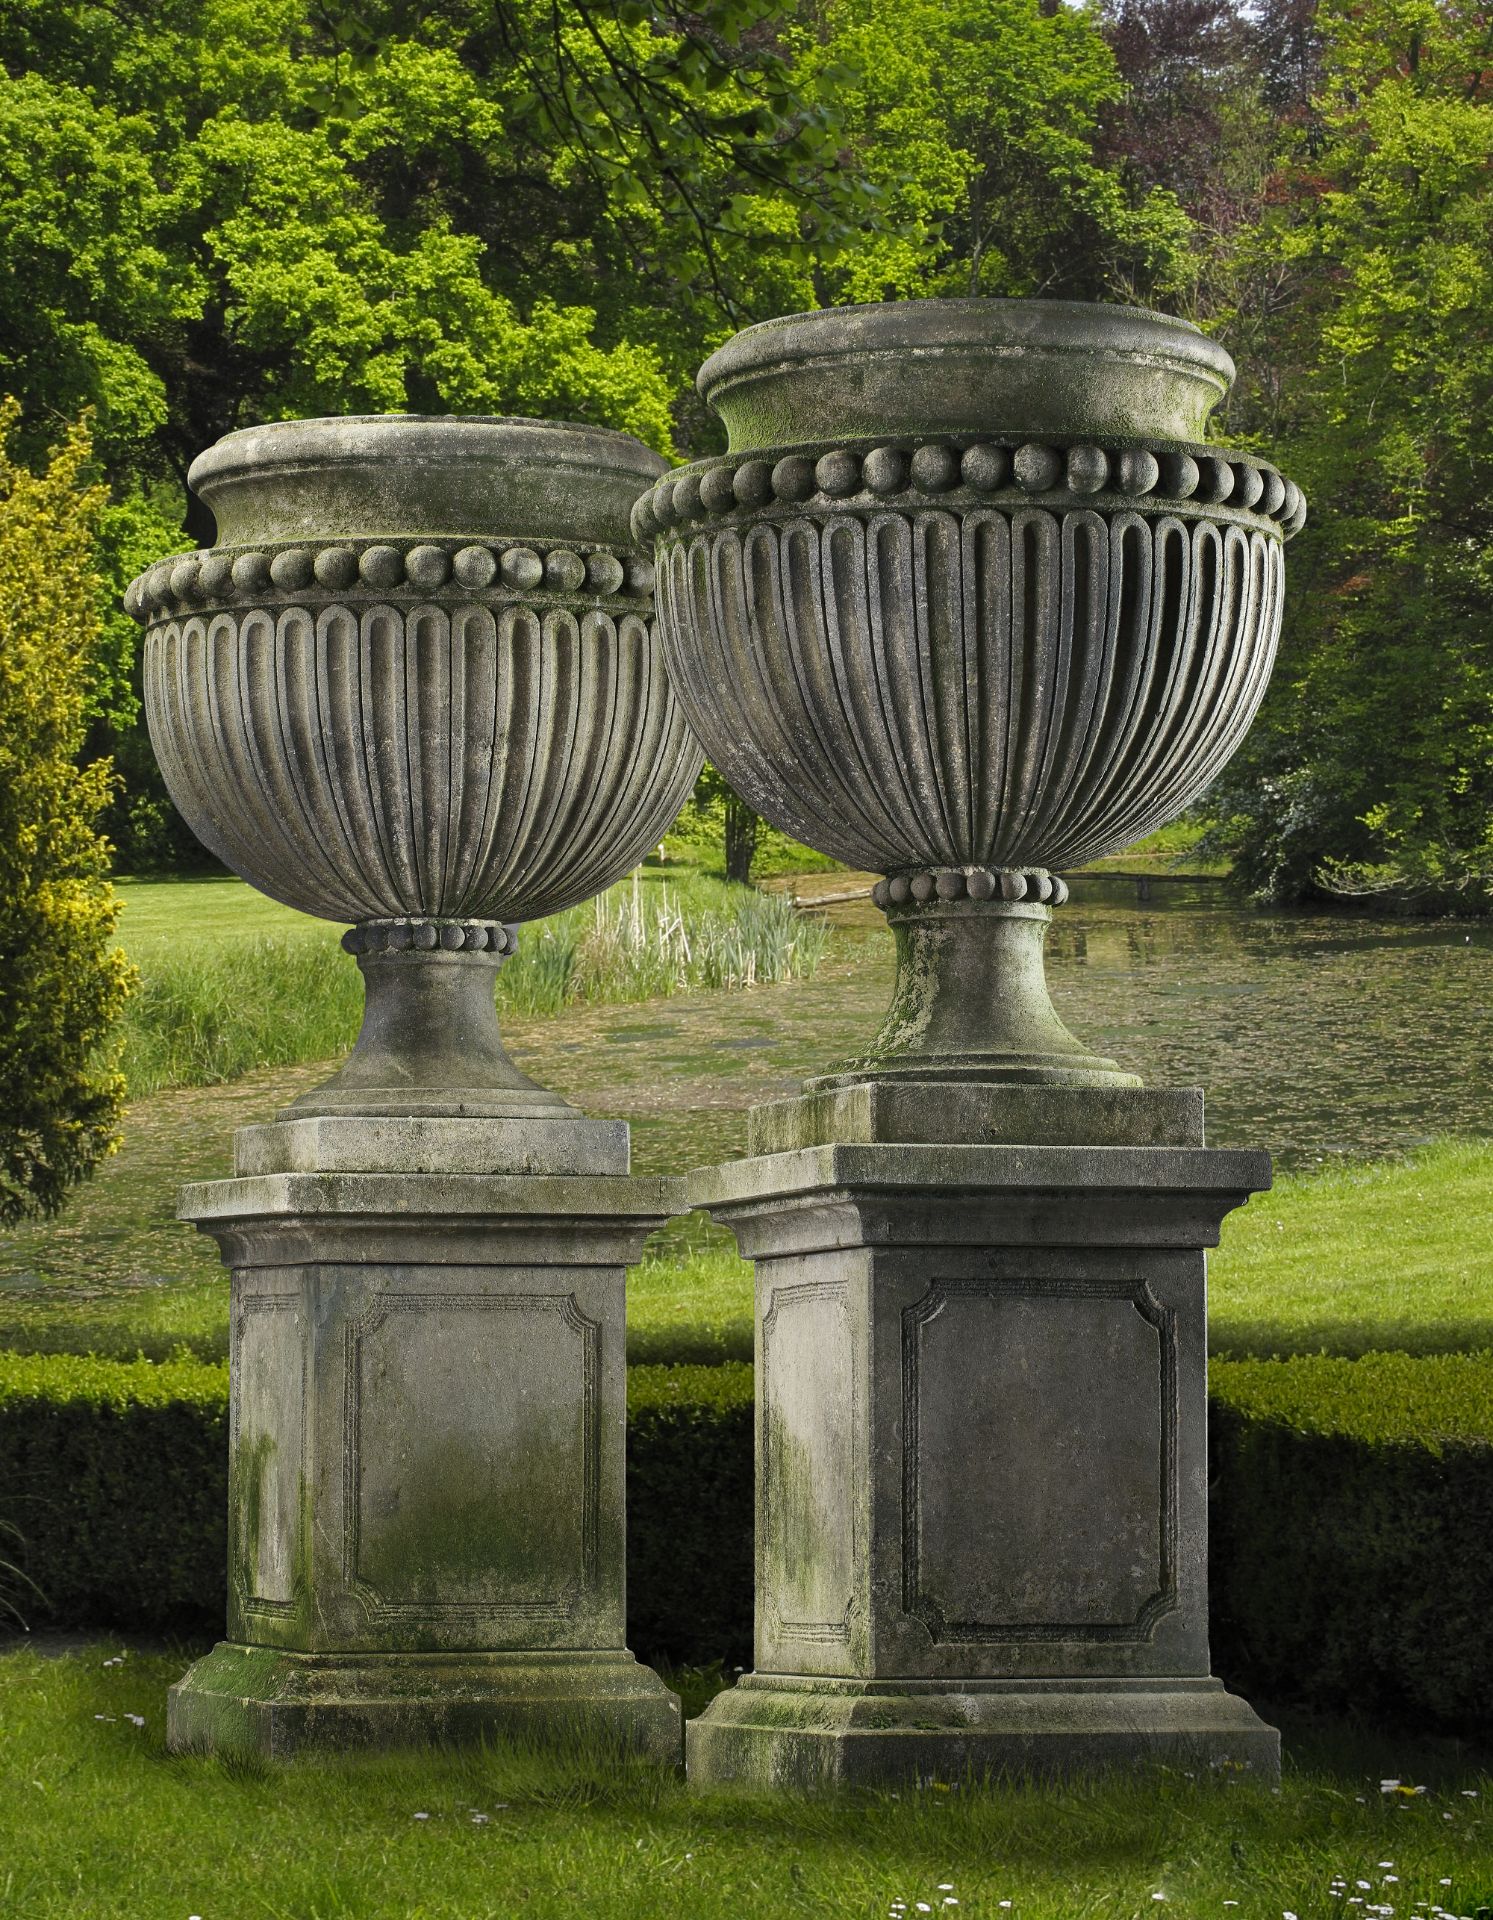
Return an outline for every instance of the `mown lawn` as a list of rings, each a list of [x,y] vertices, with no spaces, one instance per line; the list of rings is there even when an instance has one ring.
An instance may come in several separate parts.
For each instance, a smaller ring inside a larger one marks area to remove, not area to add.
[[[1449,1141],[1392,1162],[1357,1164],[1284,1180],[1225,1221],[1223,1245],[1210,1259],[1210,1336],[1214,1353],[1230,1355],[1359,1354],[1388,1349],[1422,1353],[1493,1349],[1493,1141]],[[271,1113],[262,1088],[162,1096],[171,1121],[139,1156],[138,1171],[111,1166],[62,1221],[0,1238],[0,1346],[23,1351],[91,1351],[118,1357],[162,1357],[182,1343],[206,1359],[226,1353],[227,1289],[213,1245],[174,1220],[172,1198],[178,1181],[227,1169],[227,1131],[255,1105]],[[629,1280],[629,1354],[637,1361],[751,1359],[752,1275],[725,1235],[696,1214],[674,1224]]]
[[[1290,1732],[1286,1778],[1278,1794],[1246,1781],[1163,1777],[1050,1791],[1001,1785],[826,1801],[691,1793],[677,1776],[652,1769],[506,1753],[296,1767],[292,1773],[164,1753],[163,1692],[186,1660],[99,1643],[53,1659],[25,1649],[0,1656],[0,1913],[23,1920],[498,1920],[498,1916],[617,1916],[619,1920],[756,1920],[756,1916],[937,1914],[955,1920],[1126,1920],[1155,1913],[1271,1920],[1370,1913],[1475,1915],[1493,1901],[1493,1782],[1478,1757],[1453,1745]]]

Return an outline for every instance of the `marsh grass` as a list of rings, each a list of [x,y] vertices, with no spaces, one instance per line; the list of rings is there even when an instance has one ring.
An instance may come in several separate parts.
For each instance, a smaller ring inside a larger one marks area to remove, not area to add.
[[[637,875],[587,904],[537,923],[521,931],[518,952],[499,972],[498,1007],[523,1015],[554,1014],[570,1003],[627,1002],[660,999],[692,990],[732,990],[813,975],[831,938],[822,921],[797,915],[787,900],[695,876],[681,882],[651,877],[648,885]]]
[[[925,1911],[953,1920],[1131,1920],[1143,1914],[1313,1920],[1364,1912],[1345,1903],[1360,1878],[1372,1889],[1355,1897],[1401,1915],[1474,1914],[1493,1897],[1493,1822],[1477,1760],[1452,1746],[1287,1730],[1289,1765],[1279,1794],[1246,1780],[1164,1775],[1048,1791],[1004,1783],[811,1801],[789,1795],[694,1793],[664,1769],[517,1750],[274,1768],[164,1753],[163,1695],[189,1656],[145,1654],[109,1642],[48,1659],[31,1648],[0,1655],[0,1911],[19,1920],[138,1920],[138,1915],[202,1916],[202,1920],[464,1920],[593,1915],[614,1920],[760,1920],[776,1915],[878,1916]],[[1422,1795],[1380,1790],[1391,1776],[1427,1789]]]
[[[361,1016],[362,985],[354,963],[337,949],[335,932],[322,935],[270,934],[161,951],[140,967],[140,985],[127,1007],[123,1023],[123,1067],[132,1099],[173,1086],[208,1085],[239,1077],[261,1067],[325,1058],[345,1051],[356,1037]]]
[[[242,932],[235,934],[225,882],[210,882],[215,898],[194,935],[192,888],[178,882],[155,901],[144,884],[133,889],[134,941],[141,982],[123,1021],[123,1066],[133,1099],[172,1086],[213,1085],[264,1068],[332,1057],[346,1051],[356,1038],[362,1007],[361,983],[354,963],[338,949],[338,929],[315,922],[284,926],[258,904],[246,906]],[[522,929],[517,955],[498,972],[498,1009],[524,1015],[553,1014],[574,1003],[643,1001],[699,989],[728,990],[813,975],[831,937],[821,921],[798,917],[786,901],[687,872],[677,877],[637,874],[598,899]],[[166,935],[172,908],[188,931],[174,942]]]

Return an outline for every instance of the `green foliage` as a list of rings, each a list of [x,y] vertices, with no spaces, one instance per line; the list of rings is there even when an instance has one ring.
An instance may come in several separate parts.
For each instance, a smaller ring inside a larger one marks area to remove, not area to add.
[[[78,1356],[19,1356],[0,1353],[0,1480],[5,1484],[1,1517],[20,1539],[16,1559],[34,1591],[16,1602],[32,1629],[75,1620],[107,1620],[124,1630],[203,1631],[221,1623],[226,1557],[227,1370],[190,1361],[122,1363]]]
[[[707,760],[689,800],[667,836],[665,845],[676,857],[683,856],[742,884],[773,874],[833,869],[839,863],[796,841],[755,814],[727,785],[717,769]]]
[[[54,1210],[115,1142],[124,1084],[107,1056],[107,1043],[128,989],[129,967],[112,942],[117,906],[107,879],[109,847],[95,828],[112,780],[107,762],[76,765],[86,730],[86,668],[97,647],[97,583],[89,564],[91,530],[103,497],[80,482],[88,448],[82,429],[72,431],[38,477],[2,451],[17,420],[14,402],[0,406],[0,1223]]]
[[[1169,191],[1131,189],[1095,152],[1101,116],[1124,92],[1114,59],[1088,11],[1027,0],[828,0],[823,43],[805,55],[810,84],[834,85],[842,103],[852,161],[878,188],[883,214],[858,230],[820,270],[818,282],[826,302],[942,295],[1036,295],[1096,298],[1167,282],[1181,270],[1189,224]]]
[[[1267,1359],[1215,1361],[1210,1374],[1211,1390],[1240,1416],[1286,1426],[1301,1434],[1343,1436],[1376,1448],[1411,1447],[1440,1457],[1464,1445],[1493,1446],[1493,1352],[1416,1356],[1400,1352],[1376,1352],[1357,1358],[1327,1355],[1300,1356],[1289,1363]]]
[[[393,409],[532,412],[624,427],[661,449],[705,450],[720,436],[688,385],[704,353],[741,323],[831,301],[974,293],[1116,298],[1169,303],[1225,338],[1243,376],[1220,431],[1279,456],[1313,501],[1314,517],[1292,550],[1282,661],[1259,724],[1213,794],[1213,848],[1261,898],[1383,896],[1420,908],[1485,909],[1493,899],[1493,476],[1486,424],[1493,387],[1493,110],[1483,15],[1448,0],[1275,0],[1243,12],[1214,0],[1099,0],[1094,8],[1012,0],[722,0],[706,12],[572,0],[325,6],[306,0],[176,0],[145,10],[29,0],[0,13],[0,384],[22,397],[22,458],[37,464],[57,420],[91,407],[111,498],[95,534],[103,613],[90,657],[88,753],[112,755],[124,786],[105,819],[124,866],[141,871],[203,858],[167,802],[137,716],[136,636],[117,610],[124,581],[157,555],[212,531],[182,487],[191,457],[230,427],[287,414]],[[733,872],[752,858],[750,814],[731,808]]]
[[[1220,1668],[1249,1686],[1325,1708],[1453,1727],[1474,1725],[1493,1685],[1493,1562],[1470,1544],[1486,1539],[1493,1522],[1493,1354],[1422,1357],[1380,1353],[1355,1360],[1321,1357],[1279,1361],[1215,1362],[1210,1370],[1211,1556],[1214,1644]]]
[[[1256,288],[1256,355],[1275,361],[1274,379],[1243,394],[1235,422],[1271,442],[1316,506],[1305,536],[1293,544],[1282,663],[1252,739],[1213,797],[1223,823],[1216,838],[1260,897],[1385,895],[1422,907],[1484,909],[1493,895],[1493,455],[1486,426],[1493,381],[1493,109],[1483,16],[1440,0],[1328,0],[1318,14],[1325,74],[1309,129],[1286,146],[1271,203],[1238,245],[1238,283]],[[1227,335],[1248,302],[1223,315]]]
[[[97,1413],[124,1416],[137,1409],[160,1410],[180,1405],[191,1407],[215,1419],[226,1404],[228,1380],[226,1365],[203,1364],[184,1354],[158,1362],[143,1360],[111,1360],[88,1354],[46,1355],[16,1354],[0,1349],[0,1408],[10,1415],[26,1409],[50,1411],[62,1407],[89,1409]]]
[[[747,1364],[710,1366],[631,1366],[628,1370],[628,1643],[677,1662],[749,1664],[752,1639],[753,1534],[753,1369]]]
[[[435,1],[414,13],[394,0],[355,10],[291,0],[212,0],[133,11],[65,0],[0,16],[0,376],[21,396],[30,458],[55,417],[93,408],[99,454],[115,494],[96,547],[106,606],[91,693],[96,750],[113,754],[125,786],[107,821],[127,871],[186,864],[203,856],[171,812],[135,713],[137,640],[116,610],[128,577],[182,540],[210,541],[209,516],[182,494],[190,458],[225,431],[256,419],[345,411],[508,412],[585,420],[629,430],[659,449],[716,439],[688,384],[703,354],[736,325],[824,301],[909,293],[1143,289],[1171,275],[1186,227],[1166,193],[1128,185],[1095,157],[1100,114],[1120,91],[1115,66],[1090,14],[1022,0],[789,8],[780,0],[722,0],[705,13],[578,0]]]

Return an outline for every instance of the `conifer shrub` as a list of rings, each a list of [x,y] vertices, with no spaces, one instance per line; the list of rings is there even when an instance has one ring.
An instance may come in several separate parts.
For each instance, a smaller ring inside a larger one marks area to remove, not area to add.
[[[109,1040],[128,991],[131,970],[113,941],[117,908],[109,879],[110,848],[96,826],[111,792],[109,763],[77,764],[86,733],[88,677],[98,638],[98,586],[92,570],[92,529],[103,502],[103,490],[84,484],[89,441],[82,427],[70,429],[42,472],[34,475],[5,451],[19,415],[14,401],[0,402],[0,1225],[54,1211],[115,1143],[125,1084],[110,1055]]]

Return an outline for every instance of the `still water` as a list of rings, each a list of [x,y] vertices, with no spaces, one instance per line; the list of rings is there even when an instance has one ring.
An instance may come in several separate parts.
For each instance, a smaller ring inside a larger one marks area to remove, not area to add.
[[[1203,1085],[1211,1144],[1268,1146],[1283,1167],[1316,1165],[1335,1156],[1393,1153],[1442,1134],[1493,1134],[1493,926],[1473,921],[1384,919],[1242,910],[1217,882],[1155,882],[1148,901],[1139,901],[1135,884],[1113,877],[1077,877],[1069,904],[1055,911],[1048,941],[1050,988],[1059,1012],[1071,1029],[1156,1085]]]
[[[1048,939],[1048,978],[1056,1008],[1074,1034],[1157,1086],[1203,1085],[1207,1092],[1207,1131],[1210,1144],[1267,1147],[1282,1168],[1309,1168],[1342,1156],[1390,1155],[1444,1134],[1493,1134],[1493,925],[1482,922],[1251,911],[1216,881],[1155,880],[1143,900],[1134,881],[1111,875],[1071,875],[1072,899],[1054,912]],[[868,900],[830,910],[841,925],[884,925]]]

